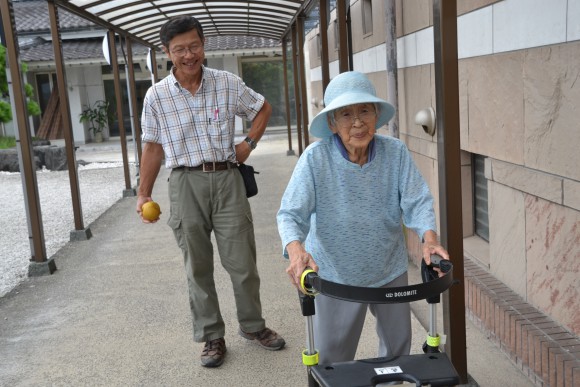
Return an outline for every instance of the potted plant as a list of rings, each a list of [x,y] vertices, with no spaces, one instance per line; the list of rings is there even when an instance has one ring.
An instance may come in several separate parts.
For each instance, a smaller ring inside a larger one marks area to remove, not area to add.
[[[88,104],[80,114],[79,123],[85,123],[85,122],[89,124],[89,129],[92,133],[92,136],[95,142],[103,142],[103,131],[108,122],[109,111],[108,113],[109,104],[108,101],[99,100],[92,105]]]

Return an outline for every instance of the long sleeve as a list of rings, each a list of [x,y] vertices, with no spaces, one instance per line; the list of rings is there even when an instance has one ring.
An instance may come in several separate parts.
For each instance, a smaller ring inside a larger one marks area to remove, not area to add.
[[[314,211],[315,203],[315,199],[314,178],[306,156],[300,158],[295,168],[281,201],[281,205],[277,215],[278,228],[283,248],[283,255],[287,257],[285,246],[292,241],[297,240],[303,243],[310,230],[311,218]]]
[[[304,242],[305,249],[311,254],[319,267],[319,275],[328,280],[349,285],[375,287],[382,286],[405,272],[408,260],[403,229],[403,222],[418,233],[434,228],[433,201],[426,184],[403,143],[398,139],[376,136],[376,154],[374,159],[361,167],[344,158],[331,139],[325,139],[310,145],[301,156],[282,199],[277,219],[283,246],[294,240]]]

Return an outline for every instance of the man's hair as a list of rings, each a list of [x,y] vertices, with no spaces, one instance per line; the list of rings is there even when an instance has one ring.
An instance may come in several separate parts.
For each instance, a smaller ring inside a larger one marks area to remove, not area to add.
[[[160,38],[162,43],[165,47],[169,48],[170,41],[177,35],[188,32],[194,29],[197,30],[200,39],[204,39],[203,29],[201,24],[195,17],[189,16],[178,16],[170,19],[161,27],[160,34]]]

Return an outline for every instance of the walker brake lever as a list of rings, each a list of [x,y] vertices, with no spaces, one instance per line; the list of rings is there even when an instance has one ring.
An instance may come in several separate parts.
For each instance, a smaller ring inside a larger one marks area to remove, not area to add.
[[[452,269],[452,265],[450,261],[444,259],[440,256],[436,254],[432,254],[430,258],[431,258],[431,264],[427,266],[429,266],[434,268],[438,268],[442,271],[440,272],[446,273],[448,272]]]

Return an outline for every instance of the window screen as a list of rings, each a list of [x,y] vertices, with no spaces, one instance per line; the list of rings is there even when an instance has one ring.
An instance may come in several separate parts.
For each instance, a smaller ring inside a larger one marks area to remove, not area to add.
[[[485,157],[480,155],[473,155],[473,159],[474,199],[474,218],[475,234],[489,242],[489,231],[488,208],[488,187],[487,180],[484,173]]]
[[[364,35],[371,34],[373,31],[372,7],[372,1],[370,0],[363,0],[362,4],[363,26],[363,33]]]

